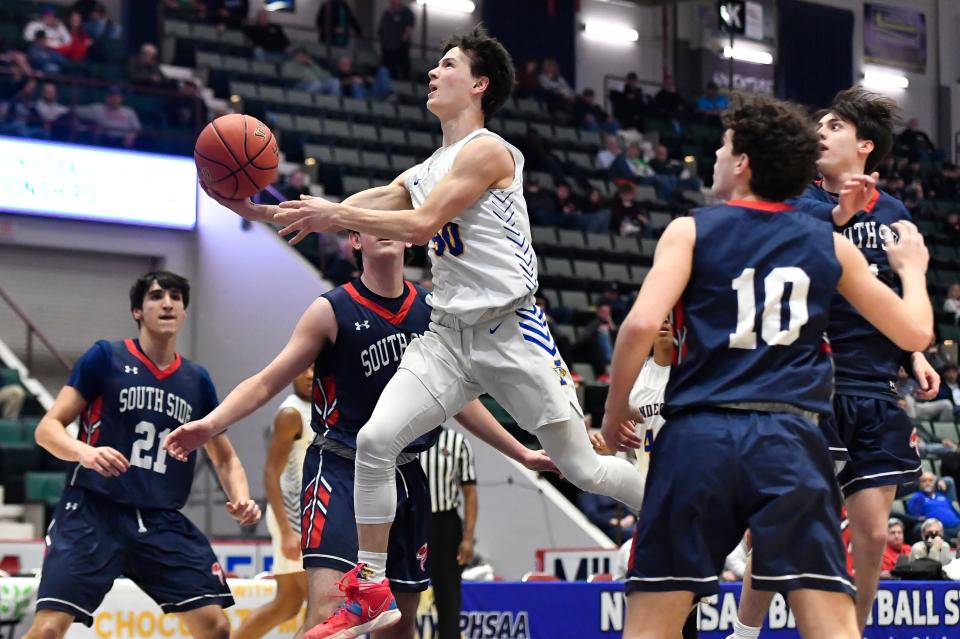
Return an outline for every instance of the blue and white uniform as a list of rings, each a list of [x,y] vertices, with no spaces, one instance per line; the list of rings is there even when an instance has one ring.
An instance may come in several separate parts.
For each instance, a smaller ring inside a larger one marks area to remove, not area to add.
[[[693,591],[698,597],[716,593],[725,558],[749,527],[754,537],[753,581],[757,589],[783,591],[804,588],[853,592],[846,570],[839,523],[840,497],[827,444],[816,417],[830,410],[832,370],[828,354],[821,348],[832,296],[841,274],[829,225],[792,212],[787,205],[733,201],[693,211],[696,236],[690,280],[674,313],[677,348],[662,410],[667,420],[653,444],[644,502],[640,514],[626,586],[627,591]]]
[[[137,339],[115,342],[99,341],[76,362],[67,384],[79,392],[88,403],[81,417],[80,439],[93,447],[112,447],[130,461],[129,469],[117,477],[104,477],[77,464],[68,472],[68,483],[47,533],[47,546],[36,608],[69,612],[80,622],[91,625],[93,612],[121,574],[133,580],[166,612],[180,612],[212,604],[228,607],[234,604],[223,573],[205,536],[179,511],[186,502],[192,484],[196,457],[195,451],[184,463],[167,456],[161,445],[167,435],[182,424],[202,418],[218,405],[216,391],[206,369],[177,355],[171,365],[161,371],[143,352]]]

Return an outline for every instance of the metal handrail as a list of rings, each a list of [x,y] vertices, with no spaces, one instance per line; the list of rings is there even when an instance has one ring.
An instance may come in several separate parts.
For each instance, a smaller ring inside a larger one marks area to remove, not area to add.
[[[61,365],[68,371],[72,370],[72,365],[53,345],[43,332],[33,323],[22,309],[15,303],[4,289],[0,286],[0,296],[21,320],[25,324],[27,329],[26,350],[26,355],[25,359],[28,370],[33,370],[33,337],[35,335]]]

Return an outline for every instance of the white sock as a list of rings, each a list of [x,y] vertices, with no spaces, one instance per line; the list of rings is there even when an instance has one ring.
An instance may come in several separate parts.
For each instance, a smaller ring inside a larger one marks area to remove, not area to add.
[[[372,572],[372,576],[367,578],[372,581],[381,581],[385,579],[385,570],[387,559],[387,553],[381,553],[362,551],[358,551],[358,561],[365,564],[368,569]]]
[[[758,639],[762,627],[754,627],[743,624],[738,618],[734,624],[734,634],[731,636],[735,639]]]

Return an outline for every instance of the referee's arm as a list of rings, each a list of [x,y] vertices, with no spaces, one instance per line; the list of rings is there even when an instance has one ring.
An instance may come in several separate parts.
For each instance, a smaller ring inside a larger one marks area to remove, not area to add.
[[[464,522],[462,539],[458,549],[458,562],[461,566],[465,566],[472,560],[474,552],[474,537],[478,511],[478,500],[476,482],[476,473],[472,451],[469,443],[463,438],[460,453],[457,460],[458,468],[458,477],[464,497]]]

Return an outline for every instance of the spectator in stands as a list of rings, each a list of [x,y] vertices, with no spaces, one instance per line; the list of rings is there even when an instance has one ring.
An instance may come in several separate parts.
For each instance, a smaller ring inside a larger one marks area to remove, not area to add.
[[[662,87],[653,98],[652,105],[653,109],[660,115],[669,118],[675,118],[684,116],[689,110],[686,101],[676,89],[676,85],[672,76],[667,74],[664,78]]]
[[[940,389],[936,399],[948,399],[952,404],[952,411],[954,420],[960,421],[960,385],[958,385],[958,369],[956,363],[948,362],[942,370],[942,377]]]
[[[31,66],[38,70],[52,74],[57,75],[61,73],[66,61],[63,55],[50,46],[45,31],[41,30],[37,30],[34,34],[33,39],[28,48],[27,55]]]
[[[953,313],[955,316],[955,321],[960,319],[960,282],[955,282],[949,287],[947,296],[942,307],[944,312]],[[950,214],[955,216],[957,214]]]
[[[945,566],[952,562],[955,556],[948,542],[949,532],[937,518],[928,518],[921,527],[922,538],[912,546],[910,556],[912,562],[921,559],[929,559],[939,562],[941,566]]]
[[[705,94],[699,97],[696,104],[696,110],[706,118],[708,122],[720,124],[720,114],[728,107],[729,103],[727,96],[720,93],[717,84],[711,81],[706,86]]]
[[[352,247],[346,235],[338,235],[337,240],[339,247],[339,251],[333,255],[323,266],[322,270],[325,277],[335,286],[339,286],[355,279],[360,274],[357,268],[357,256],[354,255]]]
[[[907,503],[907,512],[922,522],[933,517],[941,523],[949,538],[956,537],[960,531],[960,512],[954,507],[946,493],[948,487],[942,480],[938,482],[937,477],[931,472],[927,471],[922,474],[919,481],[919,490],[911,496]]]
[[[205,18],[206,6],[203,0],[163,0],[163,5],[166,17],[173,17],[185,20],[193,20]]]
[[[130,59],[127,66],[127,78],[133,84],[149,86],[158,86],[165,83],[159,64],[159,53],[157,47],[150,43],[144,43],[141,47],[138,55]]]
[[[902,368],[898,371],[897,392],[906,402],[905,410],[910,417],[917,420],[952,421],[953,417],[953,404],[949,399],[937,397],[929,400],[924,400],[916,397],[920,387],[914,378]]]
[[[27,395],[25,389],[16,382],[0,386],[0,418],[8,420],[12,420],[17,419],[20,415],[24,401]]]
[[[102,2],[98,2],[89,17],[83,24],[84,29],[93,40],[87,58],[93,60],[111,60],[110,54],[111,44],[120,42],[124,30],[110,18],[108,10]]]
[[[667,201],[671,200],[675,191],[682,188],[699,191],[701,184],[698,177],[692,176],[682,163],[669,157],[669,150],[665,145],[660,144],[655,147],[654,156],[649,162],[649,166],[655,173],[655,183],[660,199]]]
[[[289,58],[288,51],[290,41],[281,25],[270,23],[270,13],[262,6],[257,12],[254,22],[248,25],[244,29],[245,34],[254,46],[253,53],[254,59],[262,62],[279,63],[285,62]]]
[[[528,211],[534,224],[544,226],[551,226],[555,224],[548,220],[549,216],[556,211],[554,195],[551,191],[542,187],[538,178],[534,176],[527,176],[524,182],[524,198],[526,202]]]
[[[950,212],[947,216],[945,223],[944,233],[951,242],[960,243],[960,215],[956,212]]]
[[[34,72],[27,55],[23,52],[9,45],[1,35],[0,38],[0,72],[7,72],[11,76],[15,83],[19,83],[26,76],[32,76]],[[0,98],[8,98],[10,94],[4,95],[0,94]]]
[[[390,73],[394,79],[410,80],[410,49],[415,23],[415,17],[410,8],[404,5],[402,0],[389,0],[388,6],[381,16],[378,28],[378,35],[381,51],[381,63]]]
[[[936,370],[941,370],[947,365],[948,361],[947,359],[941,351],[941,346],[935,333],[924,353],[924,354],[931,367],[932,367]]]
[[[614,116],[626,129],[644,129],[642,115],[646,107],[646,97],[638,83],[638,76],[634,71],[627,74],[622,90],[610,90],[610,98]]]
[[[514,95],[519,98],[537,98],[540,96],[539,73],[539,62],[535,59],[525,59],[516,69],[516,87],[514,91]]]
[[[35,107],[36,99],[37,81],[31,77],[25,79],[15,94],[8,100],[0,104],[0,133],[21,137],[42,137],[42,129],[38,125]]]
[[[608,233],[609,229],[611,213],[609,204],[597,187],[591,187],[586,198],[579,202],[578,210],[579,216],[576,226],[580,230],[591,233]]]
[[[560,355],[568,366],[572,367],[572,361],[573,347],[570,339],[559,330],[556,325],[557,319],[554,314],[562,316],[569,319],[570,314],[570,310],[565,308],[552,309],[549,300],[544,296],[538,294],[535,299],[535,304],[543,310],[547,320],[548,329],[556,344]],[[571,374],[575,376],[577,374],[571,369]]]
[[[939,441],[928,442],[921,437],[918,441],[918,453],[922,459],[940,459],[956,453],[957,449],[957,443],[949,439],[943,439]],[[945,487],[945,491],[952,502],[956,495],[955,484],[951,478],[944,477]]]
[[[339,47],[345,47],[349,45],[351,32],[358,37],[362,37],[362,29],[356,17],[345,0],[326,0],[318,11],[315,22],[317,29],[319,41]]]
[[[619,138],[615,135],[606,135],[604,138],[604,148],[598,150],[595,159],[595,167],[599,170],[603,170],[607,171],[622,152],[620,145]]]
[[[70,42],[66,45],[58,48],[57,51],[67,59],[75,62],[82,61],[86,59],[88,49],[92,43],[92,39],[86,32],[82,24],[83,20],[79,11],[71,11],[68,17],[68,26],[71,38]]]
[[[574,350],[576,360],[587,362],[592,366],[596,380],[604,382],[609,380],[607,369],[611,361],[618,328],[613,321],[611,307],[608,303],[601,302],[596,306],[595,317],[580,331],[580,335]]]
[[[209,121],[208,110],[201,96],[200,88],[194,80],[188,79],[179,84],[177,96],[168,98],[168,121],[173,126],[198,130]]]
[[[295,88],[306,91],[317,93],[333,93],[339,96],[340,84],[339,79],[331,77],[329,73],[318,64],[304,48],[300,47],[294,50],[292,59],[283,64],[282,73],[283,77],[295,80]]]
[[[348,56],[342,56],[338,59],[335,74],[340,83],[339,94],[343,96],[364,99],[370,98],[377,99],[385,98],[393,93],[392,82],[389,73],[385,67],[378,67],[373,77],[366,76],[355,68],[352,58]]]
[[[575,100],[573,107],[573,115],[574,123],[583,130],[594,132],[602,131],[608,133],[615,134],[619,129],[619,123],[599,105],[595,102],[595,91],[591,88],[585,88]]]
[[[69,127],[68,118],[71,109],[59,102],[57,86],[49,81],[42,85],[41,97],[34,106],[39,123],[48,138],[63,139]]]
[[[141,131],[141,125],[136,112],[131,108],[123,104],[124,95],[121,89],[115,85],[108,89],[104,102],[85,105],[77,108],[78,118],[93,128],[93,142],[107,146],[116,146],[130,148],[135,146]]]
[[[904,529],[903,524],[899,519],[893,518],[888,519],[887,543],[883,552],[881,567],[881,578],[889,579],[891,576],[890,572],[895,566],[900,556],[909,556],[912,548],[904,543]]]
[[[910,119],[904,129],[897,137],[897,142],[910,157],[911,159],[915,158],[924,159],[931,157],[936,152],[936,147],[928,135],[923,131],[919,129],[919,123],[916,117]]]
[[[71,40],[70,32],[60,20],[51,6],[44,6],[41,10],[39,18],[28,22],[23,31],[23,40],[28,43],[34,42],[38,34],[42,32],[46,38],[45,45],[53,49],[57,49],[68,45]]]
[[[640,205],[636,200],[636,188],[633,182],[621,182],[618,187],[617,193],[612,202],[610,230],[614,233],[630,236],[643,234],[649,223],[649,219]]]
[[[655,173],[646,159],[640,141],[631,141],[620,155],[616,157],[609,170],[610,178],[616,181],[630,181],[645,184],[654,184],[653,180]]]
[[[547,103],[548,109],[553,113],[559,113],[569,114],[574,103],[575,93],[565,78],[561,75],[559,65],[555,58],[547,57],[543,61],[539,78],[539,87]]]
[[[310,191],[307,182],[307,177],[305,172],[299,168],[293,170],[283,181],[279,188],[287,200],[298,200],[301,195],[310,195]]]
[[[237,29],[242,28],[249,12],[249,0],[206,0],[207,8],[205,13],[207,21],[216,24],[219,29],[230,28]]]
[[[578,505],[590,521],[613,541],[618,544],[632,538],[636,523],[636,517],[622,503],[612,498],[582,491],[578,496]]]

